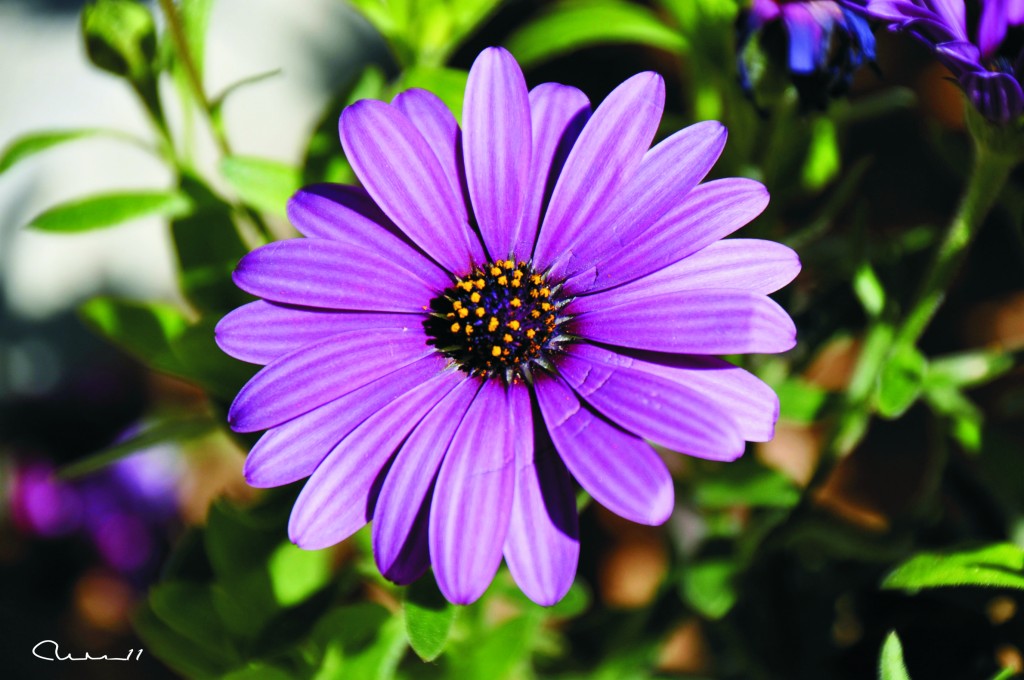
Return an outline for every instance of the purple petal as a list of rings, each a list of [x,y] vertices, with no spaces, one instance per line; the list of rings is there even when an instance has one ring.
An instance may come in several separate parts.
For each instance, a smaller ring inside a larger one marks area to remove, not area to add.
[[[694,354],[771,353],[789,351],[796,343],[796,328],[785,311],[771,299],[761,294],[729,289],[709,289],[662,294],[650,297],[640,305],[630,302],[607,307],[604,301],[614,302],[614,290],[577,299],[570,306],[570,312],[578,315],[571,323],[570,331],[579,337],[604,343],[654,351]]]
[[[1024,114],[1024,91],[1014,77],[1008,74],[983,71],[976,71],[961,77],[961,83],[969,99],[982,115],[992,122],[1004,125]]]
[[[788,3],[781,6],[782,14],[789,40],[789,55],[788,62],[790,71],[797,74],[810,74],[815,72],[823,61],[828,44],[827,34],[806,5],[798,3]]]
[[[781,244],[769,241],[752,239],[729,239],[714,243],[674,264],[649,275],[613,289],[597,293],[601,303],[595,303],[595,308],[620,305],[629,302],[642,303],[652,296],[701,289],[735,289],[764,294],[774,292],[792,281],[800,271],[800,260],[793,250]]]
[[[642,237],[649,228],[678,206],[711,169],[724,148],[727,135],[725,127],[716,121],[705,121],[681,130],[648,151],[636,173],[603,214],[586,228],[587,233],[575,249],[574,256],[587,263],[602,262],[612,254],[620,252],[624,245]]]
[[[748,371],[715,357],[624,351],[611,352],[606,349],[581,343],[572,349],[574,354],[591,361],[620,365],[661,376],[698,393],[713,403],[717,411],[727,413],[736,425],[740,436],[747,441],[769,441],[773,438],[775,425],[779,415],[779,399],[770,387]]]
[[[769,196],[764,186],[756,181],[739,178],[730,178],[709,182],[698,186],[677,205],[654,224],[642,237],[624,245],[620,251],[603,259],[594,270],[582,273],[567,282],[565,289],[575,291],[595,291],[605,289],[659,270],[692,254],[744,226],[762,212],[768,203]]]
[[[428,491],[433,487],[437,472],[462,420],[479,389],[478,380],[466,380],[454,389],[432,410],[420,422],[399,451],[381,489],[374,512],[373,531],[374,556],[380,571],[387,576],[401,564],[403,551]]]
[[[359,331],[340,334],[301,348],[274,361],[261,370],[239,391],[228,413],[229,424],[236,432],[251,432],[269,428],[308,412],[436,351],[428,344],[423,328],[418,324],[411,324],[411,328],[379,329],[371,334]]]
[[[616,195],[636,171],[656,132],[664,105],[664,81],[656,73],[646,72],[634,76],[617,87],[601,104],[587,123],[572,149],[556,184],[539,236],[534,260],[541,269],[554,265],[555,276],[564,276],[564,270],[556,265],[566,263],[577,245],[588,231],[587,227],[601,215],[611,197]]]
[[[491,260],[508,258],[519,238],[518,231],[529,185],[531,146],[531,115],[526,82],[516,60],[504,48],[489,48],[480,53],[470,71],[466,88],[463,119],[466,175],[474,213]]]
[[[937,45],[935,49],[939,60],[958,76],[966,71],[975,70],[980,67],[981,55],[977,46],[965,41],[953,41]]]
[[[448,363],[440,354],[433,354],[386,375],[367,385],[268,431],[251,450],[246,460],[244,472],[247,481],[252,487],[263,488],[285,485],[311,475],[330,450],[364,420],[393,400],[444,371]]]
[[[578,522],[575,497],[570,476],[558,455],[548,446],[535,451],[531,437],[526,443],[517,439],[516,460],[515,497],[509,528],[503,551],[510,572],[521,590],[534,602],[545,607],[555,604],[567,593],[575,578],[579,555]]]
[[[541,374],[537,378],[535,385],[539,406],[553,442],[570,473],[597,502],[612,512],[628,520],[647,525],[659,525],[667,520],[673,510],[674,492],[671,477],[664,463],[647,443],[602,419],[580,401],[569,387],[558,377]]]
[[[397,238],[402,238],[402,234],[362,188],[340,184],[321,183],[307,186],[297,191],[289,201],[287,208],[288,217],[297,230],[307,237],[334,240],[358,245],[374,243],[382,236],[378,233],[382,230]],[[384,243],[389,245],[394,242],[385,239]]]
[[[413,262],[399,253],[416,254],[403,243],[398,251],[382,251],[321,239],[300,238],[270,243],[247,254],[239,263],[233,275],[235,285],[252,294],[276,302],[320,308],[420,313],[428,302],[451,283],[443,272],[424,260],[423,266],[416,269],[406,268]]]
[[[500,564],[513,503],[515,478],[514,447],[524,428],[532,434],[532,423],[527,419],[512,420],[512,414],[528,413],[530,408],[529,391],[521,385],[506,389],[498,380],[488,380],[483,385],[459,426],[439,472],[431,507],[429,531],[430,557],[439,588],[448,600],[456,604],[468,604],[477,600],[489,586]]]
[[[1006,35],[1008,24],[1008,0],[986,0],[982,4],[980,21],[978,27],[978,44],[983,55],[987,59],[993,56]]]
[[[411,526],[401,547],[389,568],[381,572],[384,577],[398,585],[408,585],[420,578],[426,572],[430,565],[429,542],[429,516],[432,503],[433,488],[430,488],[421,503]]]
[[[290,539],[301,548],[313,550],[328,547],[344,540],[365,525],[371,517],[381,472],[397,448],[428,411],[438,404],[448,393],[467,377],[464,373],[449,371],[439,375],[395,400],[367,419],[341,441],[317,468],[304,487],[293,507],[288,527]]]
[[[384,212],[423,250],[449,271],[458,274],[467,273],[474,262],[484,262],[484,255],[480,242],[465,219],[465,205],[461,196],[456,194],[433,150],[423,136],[401,112],[379,101],[362,100],[344,109],[340,123],[341,139],[347,158],[364,186]]]
[[[964,0],[924,0],[925,4],[937,14],[945,25],[955,32],[963,39],[967,40],[966,27],[966,12]]]
[[[679,452],[702,458],[731,461],[743,454],[745,443],[731,415],[695,389],[654,373],[637,370],[609,351],[587,351],[585,346],[576,345],[583,351],[573,352],[561,358],[558,370],[568,384],[586,401],[622,428],[638,436]]]
[[[421,89],[409,89],[397,95],[391,104],[406,116],[420,132],[436,156],[455,196],[463,196],[462,155],[459,126],[454,116],[441,99],[431,92]],[[456,207],[461,210],[460,216],[468,220],[465,203],[461,202]]]
[[[224,352],[235,358],[252,363],[266,364],[283,355],[329,336],[356,330],[370,331],[382,328],[399,328],[417,322],[406,314],[327,311],[290,307],[259,300],[238,308],[223,317],[215,328],[215,338],[218,345]]]
[[[531,114],[532,138],[531,165],[523,217],[513,249],[518,257],[525,258],[532,254],[544,209],[567,157],[591,113],[589,101],[586,96],[576,88],[555,83],[544,83],[530,91],[529,100]]]

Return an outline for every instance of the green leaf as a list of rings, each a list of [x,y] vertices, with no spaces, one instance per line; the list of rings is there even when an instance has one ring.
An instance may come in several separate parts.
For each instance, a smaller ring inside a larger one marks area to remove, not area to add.
[[[143,141],[120,131],[94,128],[92,129],[83,129],[48,131],[33,132],[19,137],[11,141],[0,156],[0,173],[4,172],[18,163],[30,157],[62,144],[86,138],[99,136],[127,141],[135,145],[151,150]]]
[[[685,49],[686,43],[680,34],[665,26],[650,10],[637,4],[615,0],[573,0],[556,4],[520,29],[509,38],[506,45],[525,70],[550,59],[590,46],[620,43],[634,43],[662,49],[675,53]]]
[[[546,611],[551,617],[560,618],[573,618],[583,613],[590,607],[591,601],[591,595],[589,591],[582,581],[576,581],[571,587],[562,600],[551,606]]]
[[[180,0],[180,15],[185,39],[187,43],[192,62],[199,78],[202,83],[205,64],[205,51],[206,35],[214,0]]]
[[[294,680],[295,676],[281,668],[267,663],[259,662],[255,662],[241,669],[236,670],[224,676],[220,680]]]
[[[771,507],[791,507],[797,503],[801,496],[801,491],[790,479],[781,473],[751,462],[739,462],[729,466],[716,466],[715,473],[700,481],[694,492],[694,503],[704,509],[723,509],[738,506]]]
[[[129,439],[60,469],[59,476],[65,480],[88,474],[113,463],[118,460],[158,444],[173,441],[183,441],[202,437],[219,428],[220,423],[208,417],[193,417],[178,419],[169,419],[152,424],[137,435]]]
[[[999,672],[990,679],[992,680],[1010,680],[1017,676],[1018,672],[1012,668],[1005,668]]]
[[[448,602],[440,592],[433,577],[428,576],[419,579],[406,589],[403,605],[403,610],[406,634],[411,647],[423,661],[432,661],[443,652],[458,610],[455,606]]]
[[[904,344],[895,347],[883,365],[880,373],[875,403],[879,414],[887,418],[895,419],[903,415],[917,399],[920,395],[928,366],[925,357],[912,345]]]
[[[318,680],[327,680],[331,678],[364,678],[368,680],[389,680],[395,677],[397,668],[406,647],[406,639],[402,621],[399,617],[393,616],[381,606],[373,603],[360,603],[336,608],[321,619],[310,637],[324,650],[320,667],[314,677]]]
[[[461,122],[463,99],[468,76],[467,72],[456,69],[436,67],[412,67],[405,72],[395,87],[396,91],[414,88],[420,88],[428,90],[437,95],[453,113],[457,120]]]
[[[188,322],[184,315],[176,306],[159,303],[145,303],[126,301],[105,297],[96,297],[79,307],[79,313],[85,322],[102,335],[146,364],[158,370],[187,378],[186,371],[173,354],[172,345],[186,330]]]
[[[896,632],[892,630],[887,637],[881,652],[879,664],[879,680],[910,680],[903,658],[902,646]]]
[[[227,665],[238,664],[241,660],[231,647],[230,638],[224,628],[215,608],[211,591],[208,585],[182,582],[164,582],[151,587],[149,602],[153,612],[174,631],[190,640]]]
[[[886,300],[886,295],[882,285],[870,264],[865,262],[857,270],[854,275],[853,282],[854,291],[864,310],[872,317],[878,317],[883,311]]]
[[[961,387],[969,387],[984,384],[1004,374],[1013,367],[1014,361],[1011,355],[1001,352],[985,350],[976,350],[940,357],[932,360],[929,366],[928,377],[928,384],[941,383]]]
[[[277,601],[281,606],[286,607],[300,603],[321,588],[330,580],[332,572],[331,567],[332,554],[330,550],[304,550],[289,542],[282,542],[271,555],[268,564],[272,590]]]
[[[916,592],[926,588],[959,587],[963,586],[1005,588],[1024,590],[1024,549],[1010,543],[998,543],[975,549],[950,553],[920,553],[899,566],[883,580],[883,588]]]
[[[816,420],[827,399],[828,395],[823,389],[804,381],[798,377],[792,377],[774,387],[780,402],[780,419],[802,424],[810,424]]]
[[[946,416],[952,420],[952,434],[968,452],[979,452],[982,444],[982,429],[984,417],[983,412],[954,386],[935,382],[929,379],[925,385],[924,400],[938,413]]]
[[[187,329],[173,344],[172,349],[177,359],[184,368],[185,374],[205,389],[208,393],[225,401],[230,401],[247,381],[255,374],[259,367],[235,359],[227,355],[215,343],[215,328],[219,319],[212,315],[207,315],[201,321]]]
[[[226,663],[222,654],[214,653],[177,632],[161,620],[153,611],[149,604],[144,604],[136,610],[133,620],[133,626],[144,643],[146,653],[151,653],[183,676],[200,680],[219,677],[230,669],[230,664]]]
[[[687,601],[703,616],[712,620],[718,620],[727,614],[735,604],[737,597],[734,581],[737,570],[735,561],[728,558],[707,558],[689,565],[686,569],[683,582],[683,593]]]
[[[68,233],[86,231],[114,226],[132,220],[147,217],[180,217],[188,214],[192,209],[192,204],[186,195],[178,191],[137,191],[102,194],[75,200],[51,208],[34,218],[28,226],[38,230]]]
[[[813,119],[811,127],[811,138],[803,169],[803,185],[812,190],[818,190],[824,187],[835,178],[841,168],[840,148],[836,127],[831,119],[824,117],[818,117]]]
[[[157,50],[154,19],[148,8],[141,3],[130,0],[97,0],[84,8],[82,14],[82,25],[86,51],[91,61],[101,69],[138,82],[148,79]]]
[[[283,163],[266,159],[242,156],[228,156],[222,160],[220,168],[224,177],[239,195],[243,201],[261,211],[284,216],[287,202],[302,184],[302,177],[298,169]]]

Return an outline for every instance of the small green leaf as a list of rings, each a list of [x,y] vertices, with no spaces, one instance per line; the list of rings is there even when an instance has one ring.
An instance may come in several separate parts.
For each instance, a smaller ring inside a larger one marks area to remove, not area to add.
[[[864,262],[857,270],[854,275],[853,282],[854,291],[864,310],[872,317],[877,317],[882,313],[886,300],[886,295],[882,285],[870,264]]]
[[[456,617],[457,607],[448,602],[440,592],[433,577],[427,576],[420,579],[406,589],[403,607],[406,633],[411,647],[423,661],[432,661],[443,652]]]
[[[803,169],[803,185],[812,190],[820,190],[835,178],[841,168],[840,148],[836,127],[832,120],[826,117],[815,117],[811,126],[811,139]]]
[[[145,653],[151,653],[185,677],[201,680],[208,678],[218,678],[230,669],[231,664],[226,661],[223,653],[212,652],[177,632],[160,619],[153,611],[152,607],[147,603],[138,608],[133,617],[133,627],[145,645]]]
[[[113,463],[120,459],[158,444],[173,441],[181,441],[199,438],[216,430],[220,424],[209,417],[194,417],[159,421],[147,427],[139,434],[125,441],[62,468],[59,472],[60,478],[69,479],[88,474]]]
[[[228,156],[222,160],[220,169],[224,177],[246,203],[261,211],[284,216],[287,202],[300,187],[302,182],[301,174],[298,169],[283,163],[266,159],[241,156]]]
[[[192,204],[184,193],[173,191],[142,191],[102,194],[72,201],[51,208],[34,218],[28,227],[41,230],[68,233],[86,231],[114,226],[132,220],[147,217],[167,217],[174,218],[186,215],[192,210]]]
[[[801,496],[801,491],[788,477],[776,471],[751,462],[738,462],[730,466],[726,466],[716,469],[716,474],[710,475],[696,486],[694,493],[694,503],[704,509],[722,509],[740,506],[765,507],[791,507],[797,503]]]
[[[952,422],[952,434],[968,452],[980,452],[982,442],[983,412],[954,386],[930,380],[931,371],[925,386],[924,399],[935,411],[950,418]]]
[[[969,387],[984,384],[1004,374],[1013,367],[1014,361],[1012,356],[1002,352],[983,350],[977,350],[939,357],[930,362],[928,374],[928,383],[943,383],[959,387]]]
[[[734,584],[736,573],[736,563],[730,558],[710,558],[698,561],[688,566],[684,575],[683,592],[686,599],[702,616],[712,620],[718,620],[727,614],[736,602],[737,596]]]
[[[123,140],[147,149],[145,142],[120,131],[100,129],[82,129],[34,132],[19,137],[9,143],[0,156],[0,173],[4,172],[18,163],[30,157],[62,144],[91,137],[104,137]]]
[[[172,345],[186,330],[188,322],[183,313],[176,306],[159,303],[143,303],[119,300],[106,297],[97,297],[83,304],[79,309],[80,315],[92,328],[146,364],[158,370],[187,378],[184,368],[173,355]]]
[[[84,8],[82,14],[82,26],[87,54],[92,62],[101,69],[138,82],[148,79],[157,49],[154,20],[149,10],[144,4],[130,0],[97,0]]]
[[[774,387],[780,402],[780,419],[802,424],[812,423],[816,420],[828,397],[827,393],[821,388],[804,381],[798,377],[792,377]]]
[[[1015,669],[1011,668],[1005,668],[999,672],[990,679],[993,680],[1010,680],[1018,675],[1018,673]]]
[[[505,44],[523,68],[527,69],[550,59],[590,46],[621,43],[633,43],[662,49],[675,53],[684,49],[686,42],[680,34],[667,27],[648,9],[640,5],[619,0],[571,0],[553,6],[513,34]]]
[[[201,81],[204,72],[206,35],[214,0],[180,0],[180,7],[181,21],[192,62]]]
[[[271,555],[268,564],[272,590],[277,601],[283,608],[300,603],[325,585],[331,578],[331,562],[332,556],[330,550],[304,550],[289,542],[282,542]]]
[[[896,632],[892,630],[887,637],[881,652],[879,664],[879,680],[911,680],[903,659],[902,646]]]
[[[971,550],[949,553],[920,553],[899,566],[886,577],[882,585],[885,589],[896,589],[914,592],[927,588],[956,587],[970,586],[1019,589],[1024,591],[1024,549],[1010,543],[998,543]]]
[[[174,631],[192,641],[212,655],[220,658],[227,664],[233,664],[241,661],[230,647],[229,638],[217,614],[210,589],[207,585],[182,582],[166,582],[155,585],[150,591],[149,602],[154,613]]]
[[[925,358],[914,346],[905,344],[895,348],[881,368],[875,402],[879,414],[887,418],[895,419],[903,415],[917,399],[920,395],[928,366]]]
[[[314,677],[318,680],[327,680],[331,678],[365,678],[369,680],[389,680],[395,676],[397,668],[406,647],[406,639],[402,621],[379,605],[371,603],[361,603],[336,608],[322,618],[310,636],[324,652],[318,672]]]

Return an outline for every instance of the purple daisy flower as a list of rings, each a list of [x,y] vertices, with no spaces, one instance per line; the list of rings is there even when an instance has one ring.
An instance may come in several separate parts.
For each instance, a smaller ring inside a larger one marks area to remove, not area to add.
[[[863,65],[875,60],[875,39],[865,19],[841,5],[837,0],[754,0],[750,6],[739,18],[738,64],[741,84],[749,96],[754,89],[746,52],[751,40],[758,39],[769,53],[776,44],[784,49],[787,68],[804,107],[826,108],[828,98],[843,94],[848,90],[856,71]]]
[[[244,257],[233,276],[239,287],[263,299],[229,313],[217,327],[217,343],[232,356],[266,366],[243,388],[229,410],[230,425],[239,432],[268,430],[248,455],[244,474],[254,487],[278,486],[310,476],[290,515],[289,535],[301,548],[325,548],[348,537],[372,519],[374,555],[382,574],[399,584],[410,583],[432,566],[443,594],[453,603],[471,603],[485,591],[504,557],[518,585],[535,602],[548,605],[560,600],[574,580],[579,550],[573,478],[602,505],[625,518],[645,524],[662,524],[674,507],[672,479],[649,442],[707,459],[734,460],[747,442],[771,439],[779,405],[772,390],[748,372],[710,355],[784,351],[795,345],[795,327],[785,311],[767,296],[797,275],[800,261],[789,248],[763,240],[720,240],[761,213],[769,198],[762,184],[746,179],[723,179],[698,185],[722,151],[727,133],[718,122],[697,123],[650,149],[665,104],[662,78],[642,72],[621,85],[593,112],[580,90],[548,82],[529,91],[519,66],[506,50],[491,47],[478,57],[468,77],[462,130],[439,98],[421,89],[402,92],[390,104],[364,99],[343,111],[339,129],[344,150],[363,186],[317,185],[300,190],[289,203],[289,217],[306,238],[268,244]]]
[[[1024,71],[1024,50],[1012,49],[1006,40],[1009,27],[1024,24],[1024,0],[983,0],[974,40],[970,38],[964,0],[846,0],[869,16],[887,22],[890,30],[906,32],[933,48],[940,61],[952,72],[971,104],[990,122],[1004,125],[1024,115],[1024,92],[1021,81]]]

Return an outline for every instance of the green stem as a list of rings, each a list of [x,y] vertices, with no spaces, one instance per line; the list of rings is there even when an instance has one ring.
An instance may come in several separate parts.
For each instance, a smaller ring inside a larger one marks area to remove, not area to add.
[[[928,271],[921,284],[916,300],[898,331],[895,340],[896,344],[916,344],[943,303],[946,293],[981,225],[1002,189],[1015,163],[1015,158],[999,155],[978,146],[976,150],[974,169],[958,210],[950,224],[942,242],[936,251]]]

